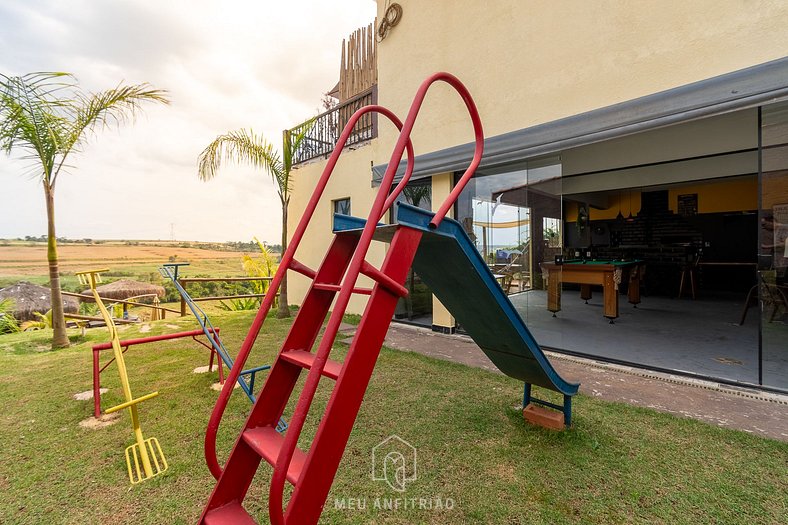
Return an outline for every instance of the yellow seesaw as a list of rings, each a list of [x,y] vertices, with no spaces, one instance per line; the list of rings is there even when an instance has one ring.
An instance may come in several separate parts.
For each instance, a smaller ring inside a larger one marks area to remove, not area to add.
[[[108,414],[128,408],[130,412],[136,443],[126,448],[125,453],[128,472],[131,483],[135,484],[161,474],[168,469],[168,465],[161,448],[156,438],[144,439],[137,410],[137,404],[157,396],[158,392],[153,393],[134,399],[132,395],[127,372],[117,330],[111,317],[96,289],[96,284],[101,282],[100,272],[105,272],[109,269],[101,269],[79,272],[75,272],[80,283],[89,286],[109,331],[123,391],[125,402],[104,411]]]

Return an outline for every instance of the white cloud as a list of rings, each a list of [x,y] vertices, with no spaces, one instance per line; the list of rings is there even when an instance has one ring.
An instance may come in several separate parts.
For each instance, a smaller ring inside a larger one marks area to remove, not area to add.
[[[321,96],[337,82],[342,38],[373,20],[376,2],[369,0],[267,2],[232,0],[217,2],[207,0],[154,2],[147,0],[90,1],[20,0],[0,3],[0,48],[14,51],[0,55],[0,71],[7,74],[57,70],[75,73],[82,86],[93,91],[113,87],[119,82],[148,82],[171,93],[171,107],[148,106],[137,121],[118,130],[102,130],[72,162],[76,167],[58,182],[56,201],[58,235],[76,238],[169,238],[171,222],[178,240],[245,240],[254,235],[277,243],[281,234],[279,201],[266,174],[243,167],[226,166],[215,180],[201,183],[196,176],[197,155],[217,134],[233,129],[250,126],[278,145],[282,131],[310,117],[319,108]],[[22,174],[29,170],[24,162],[1,157],[0,164],[3,192],[14,197],[0,199],[0,238],[44,234],[47,228],[41,187]]]

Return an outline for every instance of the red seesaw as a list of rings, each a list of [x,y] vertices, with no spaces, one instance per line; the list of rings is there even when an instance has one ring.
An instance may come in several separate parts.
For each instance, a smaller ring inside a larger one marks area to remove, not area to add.
[[[189,337],[210,350],[209,372],[213,370],[213,365],[216,352],[212,346],[196,338],[205,334],[203,330],[192,330],[194,331],[181,332],[120,341],[120,345],[124,354],[131,346],[154,342]],[[94,408],[94,415],[97,419],[101,415],[100,398],[100,374],[115,361],[114,357],[107,362],[102,368],[100,365],[100,352],[104,350],[112,350],[112,342],[108,342],[95,345],[92,347],[93,353],[93,386]],[[219,380],[222,385],[224,382],[224,376],[222,363],[221,359],[217,359],[219,372]],[[219,334],[219,328],[209,330],[211,334]]]

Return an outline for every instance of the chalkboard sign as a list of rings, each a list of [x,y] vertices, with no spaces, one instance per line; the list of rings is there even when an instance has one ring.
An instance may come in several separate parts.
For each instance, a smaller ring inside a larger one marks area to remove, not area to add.
[[[692,216],[697,215],[698,209],[698,194],[696,193],[694,194],[686,194],[678,196],[678,214],[684,217]]]

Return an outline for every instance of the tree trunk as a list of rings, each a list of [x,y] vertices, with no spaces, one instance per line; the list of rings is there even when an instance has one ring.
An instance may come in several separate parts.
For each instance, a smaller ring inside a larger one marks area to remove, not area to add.
[[[58,261],[55,227],[54,206],[54,189],[46,182],[44,182],[44,187],[46,203],[48,230],[48,248],[47,253],[50,281],[53,335],[52,346],[53,349],[68,347],[70,343],[66,331],[64,315],[64,308],[60,285]]]
[[[285,270],[279,290],[279,297],[277,314],[277,318],[286,318],[290,316],[287,294],[287,274]],[[288,209],[288,203],[283,201],[282,208],[282,230],[281,249],[280,262],[287,248],[287,231]]]

